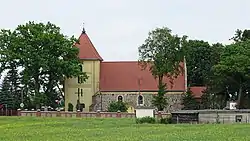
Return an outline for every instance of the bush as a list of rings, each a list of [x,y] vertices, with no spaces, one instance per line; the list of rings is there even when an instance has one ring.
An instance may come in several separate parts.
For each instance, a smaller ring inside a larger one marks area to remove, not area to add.
[[[152,124],[156,123],[156,119],[152,117],[143,117],[141,118],[136,118],[136,123],[139,124],[147,123]]]
[[[108,108],[108,112],[117,112],[118,111],[123,112],[127,112],[128,106],[127,108],[127,104],[121,101],[116,101],[118,102],[112,102],[110,103]]]
[[[182,105],[185,106],[181,109],[184,110],[195,110],[199,109],[199,104],[196,100],[191,90],[190,91],[190,87],[189,87],[186,93],[183,97],[182,100]]]
[[[73,111],[73,107],[74,107],[72,103],[68,103],[68,111]]]
[[[162,118],[159,120],[154,119],[156,118],[150,117],[143,117],[141,118],[136,118],[136,123],[139,124],[147,123],[152,124],[158,123],[161,124],[172,124],[173,122],[172,121],[172,117]]]
[[[159,121],[160,124],[172,124],[172,117],[169,117],[165,118],[161,118]]]

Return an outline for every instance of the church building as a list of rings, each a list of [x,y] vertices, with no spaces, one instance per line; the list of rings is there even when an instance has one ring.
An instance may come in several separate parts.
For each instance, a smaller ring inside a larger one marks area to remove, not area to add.
[[[128,112],[134,112],[134,107],[141,106],[152,107],[152,96],[158,92],[157,84],[157,80],[154,78],[149,70],[141,70],[140,66],[138,65],[138,61],[105,61],[98,52],[89,38],[85,30],[83,30],[79,38],[79,44],[75,45],[79,48],[79,57],[81,61],[81,67],[82,71],[86,73],[89,77],[85,83],[81,83],[79,78],[73,78],[65,80],[64,88],[65,94],[65,110],[68,111],[68,104],[72,104],[74,108],[73,107],[74,112],[79,102],[82,107],[84,112],[95,111],[99,110],[103,111],[107,111],[108,106],[112,101],[116,101],[120,100],[125,102],[129,104]],[[181,74],[175,79],[174,79],[172,87],[169,86],[167,89],[167,94],[169,104],[167,110],[177,110],[181,108],[181,98],[187,89],[187,83],[186,68],[184,63],[183,65],[185,70],[183,74]],[[165,82],[170,85],[169,79],[165,78]]]

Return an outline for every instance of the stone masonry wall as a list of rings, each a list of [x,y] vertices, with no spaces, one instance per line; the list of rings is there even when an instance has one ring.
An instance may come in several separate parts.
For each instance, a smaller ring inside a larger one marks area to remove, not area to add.
[[[101,110],[102,108],[102,111],[107,111],[108,107],[108,106],[112,101],[116,101],[118,100],[118,96],[122,96],[123,98],[123,102],[127,102],[129,105],[130,106],[134,107],[138,106],[138,94],[119,94],[121,95],[115,94],[105,94],[101,95],[95,95],[93,98],[93,111]],[[168,104],[169,104],[165,111],[169,112],[179,110],[182,108],[181,102],[182,96],[182,94],[168,94],[166,95],[168,98]],[[152,94],[142,94],[143,98],[143,106],[149,107],[153,107],[152,103],[151,103],[153,96]]]

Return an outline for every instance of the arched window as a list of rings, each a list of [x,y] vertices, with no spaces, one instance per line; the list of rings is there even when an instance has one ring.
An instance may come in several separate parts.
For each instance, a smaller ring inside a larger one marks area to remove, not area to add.
[[[78,76],[78,81],[79,85],[81,83],[83,83],[83,81],[81,77],[82,76]],[[82,65],[79,65],[80,70],[82,73],[83,69]]]
[[[82,65],[79,65],[80,71],[83,71],[83,69]]]
[[[123,101],[123,97],[121,96],[122,95],[118,96],[118,101],[122,102]]]
[[[138,105],[143,105],[143,97],[144,96],[140,95],[138,97]]]

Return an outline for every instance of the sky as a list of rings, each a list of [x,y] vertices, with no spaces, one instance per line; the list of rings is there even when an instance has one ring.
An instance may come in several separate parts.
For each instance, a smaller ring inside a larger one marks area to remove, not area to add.
[[[233,36],[236,29],[245,29],[250,27],[250,19],[248,14],[250,13],[250,0],[69,0],[0,0],[1,4],[0,13],[0,29],[14,29],[20,24],[24,24],[29,21],[41,22],[45,23],[49,21],[60,27],[62,32],[66,35],[79,37],[83,27],[83,22],[87,33],[96,48],[105,61],[132,60],[137,60],[138,56],[138,48],[148,36],[148,32],[158,27],[167,27],[171,29],[173,34],[186,35],[191,39],[198,39],[207,41],[210,43],[220,42],[224,44],[230,43],[229,39]]]

